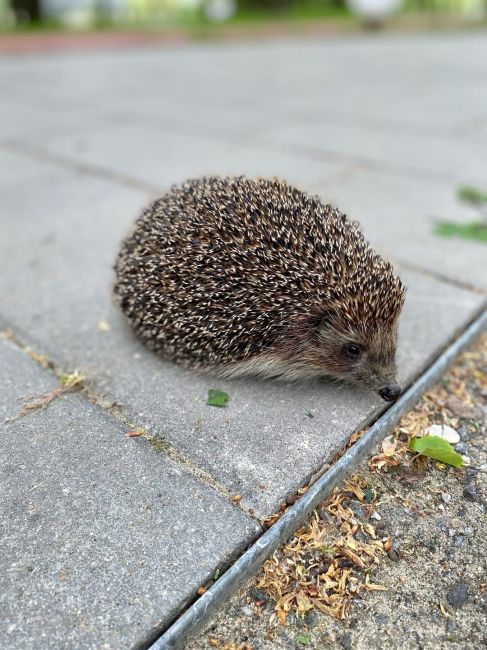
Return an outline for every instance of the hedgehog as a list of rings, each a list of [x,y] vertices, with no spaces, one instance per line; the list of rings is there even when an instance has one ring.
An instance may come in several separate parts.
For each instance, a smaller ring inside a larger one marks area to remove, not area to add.
[[[391,266],[372,250],[357,224],[336,208],[277,179],[248,179],[244,177],[203,177],[175,186],[143,211],[132,233],[123,241],[115,265],[115,298],[133,330],[147,346],[165,358],[191,369],[223,377],[252,375],[289,380],[305,380],[326,376],[359,384],[375,391],[386,401],[395,401],[402,391],[397,383],[395,358],[398,320],[404,302],[405,288]]]

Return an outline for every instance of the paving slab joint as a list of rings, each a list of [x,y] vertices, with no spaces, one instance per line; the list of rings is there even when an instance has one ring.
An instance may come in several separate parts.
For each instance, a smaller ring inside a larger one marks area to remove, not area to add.
[[[183,454],[176,449],[161,436],[136,423],[126,415],[118,404],[101,396],[89,386],[89,378],[81,375],[82,379],[76,391],[97,407],[107,412],[115,419],[127,427],[127,431],[133,434],[135,444],[140,444],[142,441],[152,447],[155,453],[162,453],[183,467],[187,472],[223,497],[261,527],[261,522],[252,508],[245,506],[208,472],[202,469]],[[60,367],[42,353],[35,350],[24,342],[9,328],[0,329],[0,338],[11,342],[22,352],[44,369],[51,372],[61,382],[63,377],[70,377],[80,371],[68,372]],[[21,409],[8,420],[13,421],[32,413],[37,409],[45,409],[53,400],[69,391],[59,391],[58,395],[49,400],[45,406],[41,405],[29,410]]]
[[[487,301],[487,290],[469,283],[458,280],[434,270],[418,265],[407,262],[400,259],[396,259],[395,264],[398,269],[402,269],[425,275],[445,284],[461,289],[470,291],[479,295],[485,296]]]
[[[52,153],[32,144],[16,139],[0,139],[0,147],[6,150],[41,162],[45,162],[70,171],[87,176],[91,176],[112,182],[125,187],[136,189],[158,195],[164,191],[164,188],[150,184],[133,177],[116,172],[105,167],[79,161],[68,156]]]

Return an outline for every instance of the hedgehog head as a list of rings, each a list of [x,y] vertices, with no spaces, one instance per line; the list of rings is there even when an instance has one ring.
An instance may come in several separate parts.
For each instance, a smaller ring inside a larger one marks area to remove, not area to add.
[[[363,385],[375,391],[386,401],[395,401],[402,391],[396,380],[396,355],[398,320],[404,301],[405,289],[400,280],[394,276],[390,265],[384,265],[379,276],[368,275],[365,283],[342,284],[329,292],[326,299],[312,314],[298,315],[290,323],[286,334],[282,339],[280,349],[276,349],[277,365],[282,375],[291,378],[309,378],[325,375]]]

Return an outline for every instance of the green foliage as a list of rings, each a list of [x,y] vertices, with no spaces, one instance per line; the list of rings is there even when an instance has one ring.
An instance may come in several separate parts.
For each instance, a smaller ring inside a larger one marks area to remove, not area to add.
[[[474,240],[487,243],[487,223],[481,222],[471,222],[463,224],[451,222],[441,222],[435,225],[434,232],[437,235],[444,237],[452,237],[454,236],[469,240]]]
[[[223,391],[219,389],[209,389],[208,394],[208,399],[207,404],[211,406],[224,407],[227,403],[229,399],[229,395]]]
[[[333,17],[345,17],[350,15],[346,6],[344,0],[239,0],[237,12],[230,22],[243,22],[273,20],[279,19],[296,21],[303,20],[308,20]]]
[[[461,456],[456,452],[454,450],[450,443],[438,436],[426,436],[422,437],[415,437],[410,440],[409,448],[413,451],[452,466],[459,468],[463,466],[463,461]]]
[[[301,633],[295,636],[296,642],[300,645],[307,645],[310,643],[311,639],[310,640],[310,635],[303,633]]]
[[[363,490],[365,497],[365,499],[366,503],[370,503],[374,501],[376,494],[375,489],[372,487],[367,487]]]
[[[458,189],[458,198],[463,201],[478,206],[478,205],[487,204],[487,193],[471,186],[463,186]]]

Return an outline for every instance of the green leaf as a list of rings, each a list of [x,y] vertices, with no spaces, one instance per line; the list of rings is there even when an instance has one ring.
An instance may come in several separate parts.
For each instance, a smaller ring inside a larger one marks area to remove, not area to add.
[[[224,407],[227,403],[229,399],[229,395],[219,389],[212,389],[214,388],[208,390],[208,399],[207,404],[213,406],[220,407]]]
[[[472,222],[463,224],[451,222],[440,222],[435,225],[434,233],[440,236],[447,237],[457,236],[465,239],[474,240],[487,243],[487,224],[482,222]]]
[[[462,200],[476,205],[484,203],[487,203],[487,193],[483,191],[477,189],[471,186],[463,186],[458,189],[458,198]]]
[[[438,436],[426,436],[422,437],[415,437],[411,439],[409,446],[410,450],[458,468],[463,467],[463,459],[453,448],[449,442]]]
[[[308,645],[310,642],[310,637],[308,634],[300,633],[302,634],[298,634],[295,638],[297,643],[301,645]]]
[[[365,499],[366,503],[370,503],[375,499],[376,493],[374,489],[370,487],[366,487],[363,491],[365,496]]]

